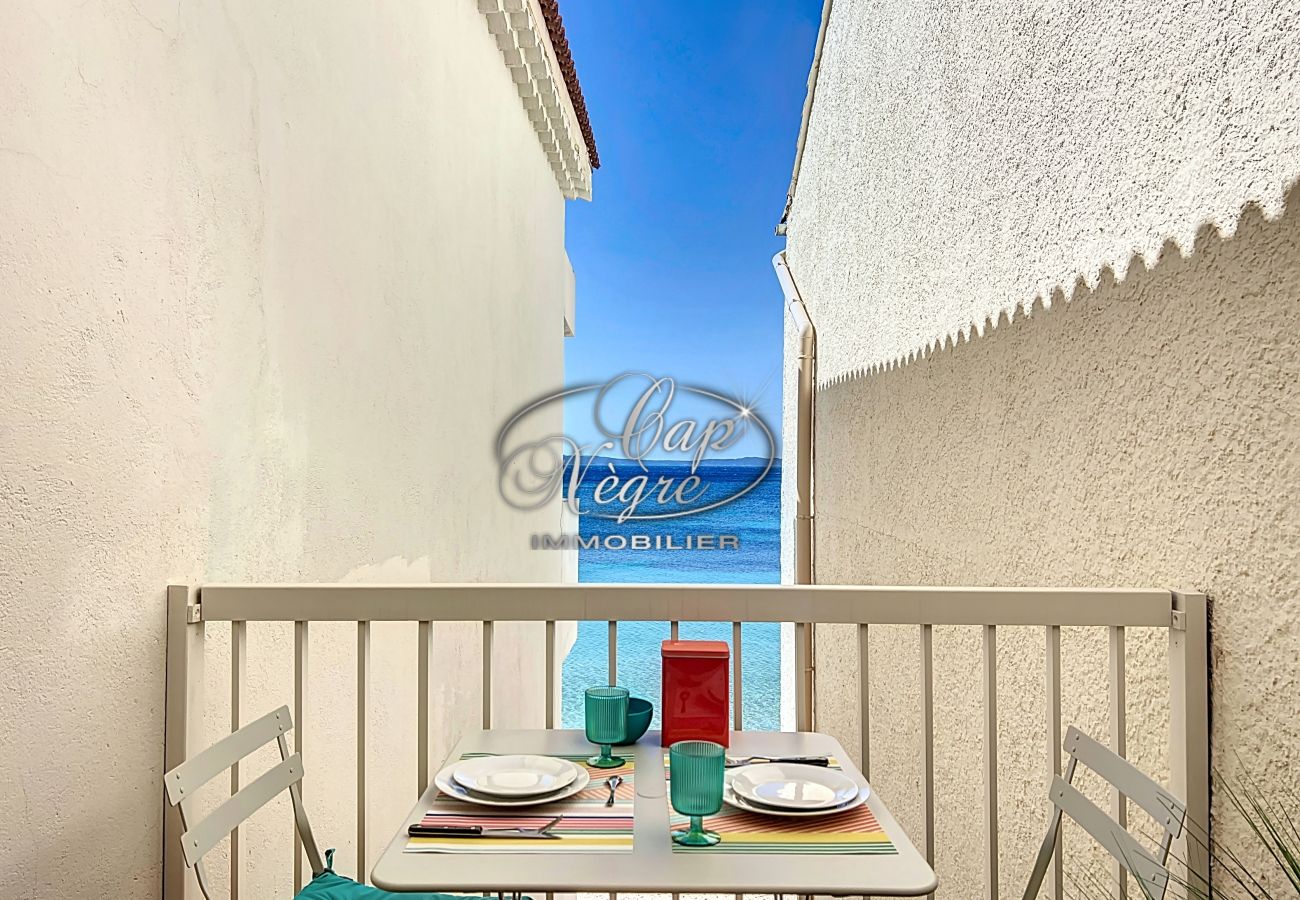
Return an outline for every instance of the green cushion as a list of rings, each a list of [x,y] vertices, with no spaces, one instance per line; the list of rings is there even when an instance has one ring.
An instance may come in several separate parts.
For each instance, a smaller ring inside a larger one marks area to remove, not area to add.
[[[296,900],[367,900],[392,896],[385,892],[356,882],[328,870],[313,878],[296,897]]]
[[[361,884],[328,870],[315,877],[297,894],[295,900],[383,900],[383,898],[401,898],[401,900],[465,900],[454,895],[431,893],[391,893],[369,886]]]
[[[318,875],[296,895],[295,900],[383,900],[383,898],[397,898],[397,900],[466,900],[466,898],[456,895],[432,893],[392,893],[359,883],[338,874],[329,869]],[[467,900],[476,900],[472,897]]]

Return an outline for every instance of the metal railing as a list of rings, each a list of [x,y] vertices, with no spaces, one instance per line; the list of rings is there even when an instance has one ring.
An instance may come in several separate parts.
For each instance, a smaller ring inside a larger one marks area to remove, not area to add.
[[[546,726],[555,727],[557,621],[608,621],[608,668],[611,681],[617,678],[618,621],[669,621],[674,639],[681,621],[733,622],[734,729],[743,729],[741,694],[741,623],[793,621],[799,634],[816,624],[856,624],[858,643],[861,769],[870,778],[871,748],[869,632],[873,625],[917,625],[921,675],[922,777],[925,858],[935,860],[933,630],[936,625],[972,626],[982,629],[985,857],[991,898],[998,897],[997,632],[1003,626],[1043,627],[1046,692],[1047,753],[1051,774],[1061,774],[1061,627],[1090,626],[1108,629],[1110,647],[1109,697],[1112,749],[1124,756],[1126,723],[1125,628],[1152,627],[1168,630],[1171,791],[1185,799],[1188,819],[1199,835],[1179,848],[1193,880],[1208,875],[1209,779],[1207,619],[1204,595],[1152,589],[1054,589],[831,586],[456,584],[420,585],[315,585],[173,585],[168,591],[165,771],[200,749],[205,622],[231,622],[231,713],[238,723],[244,686],[247,622],[294,622],[294,711],[296,751],[302,753],[306,709],[309,630],[312,622],[355,622],[357,639],[357,857],[367,859],[366,739],[372,622],[418,622],[417,776],[416,797],[430,781],[430,711],[434,628],[441,622],[482,622],[482,726],[493,723],[493,635],[495,622],[545,622]],[[164,900],[183,900],[193,882],[180,855],[178,821],[165,809]],[[812,666],[802,656],[806,641],[795,639],[796,721],[803,730],[814,725],[805,690]],[[239,897],[239,832],[230,844],[232,897]],[[1060,841],[1053,864],[1056,899],[1063,896]],[[1117,793],[1110,798],[1115,819],[1124,822],[1125,801]],[[295,886],[302,884],[301,852],[295,854]],[[232,792],[238,788],[238,769],[232,770]]]

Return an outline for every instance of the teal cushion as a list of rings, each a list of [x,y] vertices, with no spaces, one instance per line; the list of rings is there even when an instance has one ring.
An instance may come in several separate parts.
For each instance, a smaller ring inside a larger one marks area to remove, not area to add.
[[[392,893],[359,883],[333,872],[332,868],[328,868],[317,876],[296,895],[295,900],[383,900],[383,898],[397,898],[397,900],[466,900],[466,898],[456,895],[433,893]],[[332,864],[333,851],[327,851],[327,863]],[[482,900],[495,900],[495,898],[482,898]],[[471,896],[468,900],[477,900]]]
[[[296,900],[352,900],[370,900],[392,896],[385,892],[356,882],[327,870],[311,880],[296,897]]]
[[[313,878],[296,896],[295,900],[382,900],[382,898],[400,898],[400,900],[464,900],[464,898],[446,894],[428,893],[392,893],[359,883],[328,870]]]

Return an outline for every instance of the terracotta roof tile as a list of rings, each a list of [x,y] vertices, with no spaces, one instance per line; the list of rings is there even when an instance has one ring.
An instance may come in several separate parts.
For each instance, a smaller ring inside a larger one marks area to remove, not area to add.
[[[565,84],[577,115],[578,121],[590,158],[592,169],[599,168],[600,162],[583,94],[565,32],[558,4],[559,0],[538,0],[550,39],[560,65]]]

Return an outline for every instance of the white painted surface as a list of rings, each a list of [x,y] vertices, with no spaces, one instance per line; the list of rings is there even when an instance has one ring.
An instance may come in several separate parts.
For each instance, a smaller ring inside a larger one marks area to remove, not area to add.
[[[1212,607],[1214,766],[1236,773],[1238,752],[1270,787],[1297,789],[1294,609],[1300,466],[1300,189],[1300,3],[1245,0],[1189,9],[1165,4],[907,4],[836,0],[788,240],[789,263],[818,330],[817,571],[821,583],[1161,585],[1206,591]],[[938,867],[944,898],[985,890],[983,835],[970,832],[983,792],[979,779],[983,722],[978,696],[979,631],[938,627],[934,630]],[[1041,835],[1046,777],[1043,635],[1027,628],[999,632],[1000,888],[1018,894]],[[872,775],[909,831],[921,822],[917,643],[913,628],[872,628]],[[1128,752],[1145,770],[1166,778],[1163,645],[1135,628],[1128,633]],[[1065,628],[1062,638],[1064,719],[1102,738],[1108,730],[1106,637]],[[855,645],[847,628],[818,630],[818,725],[856,749]],[[1214,826],[1261,871],[1270,869],[1219,793]],[[1083,838],[1066,836],[1066,872],[1107,871]]]
[[[799,348],[798,330],[787,310],[783,309],[783,345],[781,442],[782,456],[780,505],[780,525],[781,541],[780,552],[781,584],[795,583],[795,526],[797,511],[797,474],[799,461],[797,431],[798,352]],[[793,730],[795,726],[795,629],[792,621],[781,625],[780,663],[781,667],[781,730]],[[786,306],[785,299],[777,289],[772,302]]]
[[[920,896],[934,887],[934,874],[890,813],[883,798],[872,789],[866,804],[897,848],[896,854],[862,855],[716,854],[675,851],[669,837],[669,795],[659,731],[651,731],[631,747],[636,764],[633,849],[628,854],[493,854],[489,861],[481,854],[404,853],[407,827],[424,815],[438,789],[432,787],[399,824],[374,871],[377,885],[393,891],[468,891],[476,893],[495,890],[650,892],[760,892],[795,893],[802,889],[839,896],[864,893],[883,896]],[[448,759],[472,752],[513,753],[522,751],[558,755],[580,755],[592,747],[580,730],[495,730],[468,734]],[[868,783],[834,738],[813,733],[731,732],[730,749],[735,755],[832,756],[840,761],[845,774],[864,789]]]
[[[1284,191],[1300,173],[1300,4],[1293,0],[1222,0],[1194,9],[1153,0],[1125,3],[946,4],[835,0],[789,231],[789,261],[824,340],[818,361],[822,379],[829,381],[896,361],[995,322],[1082,278],[1091,288],[1105,266],[1122,278],[1135,254],[1151,264],[1168,238],[1188,252],[1198,228],[1207,221],[1230,235],[1245,202],[1256,201],[1272,216],[1280,210]]]
[[[590,199],[592,171],[588,152],[573,103],[567,92],[562,71],[538,0],[476,0],[476,4],[502,55],[502,61],[510,69],[521,103],[534,127],[540,148],[546,153],[564,197]]]
[[[523,516],[498,502],[490,444],[510,409],[562,378],[562,326],[570,276],[563,251],[563,199],[498,50],[472,0],[375,4],[113,2],[96,5],[19,0],[0,9],[0,500],[0,785],[0,893],[17,899],[81,895],[89,878],[124,898],[154,898],[159,890],[165,584],[220,580],[559,581],[560,556],[525,550],[530,532],[552,529],[557,509]],[[304,797],[321,845],[339,847],[339,870],[352,873],[355,625],[313,626]],[[414,785],[415,626],[373,626],[370,767],[371,835],[391,830],[409,806]],[[477,625],[438,628],[435,661],[446,672],[434,716],[439,756],[478,710]],[[541,724],[541,625],[525,626],[533,650],[517,652],[512,627],[497,628],[497,716]],[[289,896],[289,809],[277,802],[254,818],[248,831],[244,897]],[[249,719],[292,699],[292,625],[248,626]],[[212,626],[215,648],[208,663],[211,740],[228,730],[228,626]],[[84,800],[93,802],[93,840],[86,840]],[[77,838],[77,863],[69,866],[67,844]],[[318,752],[336,734],[338,753]]]

